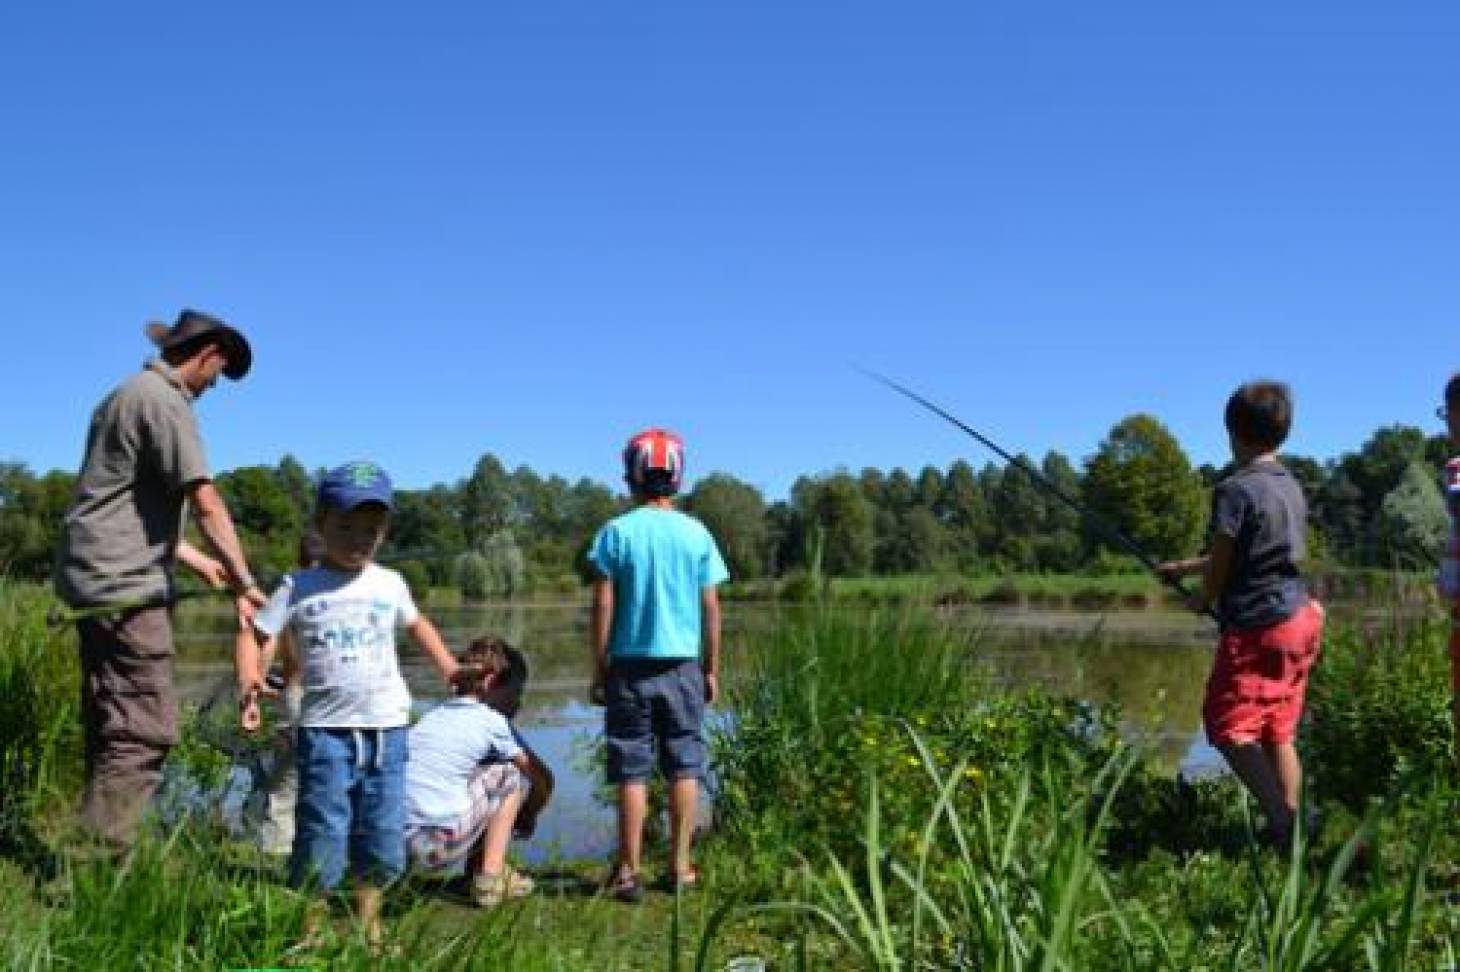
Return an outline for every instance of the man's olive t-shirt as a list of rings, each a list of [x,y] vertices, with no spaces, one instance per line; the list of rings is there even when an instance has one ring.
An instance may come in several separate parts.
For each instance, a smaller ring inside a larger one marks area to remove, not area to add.
[[[158,359],[113,391],[94,411],[72,504],[63,520],[55,582],[60,597],[73,606],[103,605],[136,600],[166,601],[172,597],[172,566],[180,536],[188,487],[210,477],[192,406],[193,397],[171,366]]]

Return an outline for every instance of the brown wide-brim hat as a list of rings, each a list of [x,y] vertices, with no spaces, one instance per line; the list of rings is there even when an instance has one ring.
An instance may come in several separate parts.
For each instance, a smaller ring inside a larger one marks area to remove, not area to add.
[[[251,368],[252,354],[249,343],[240,332],[215,316],[193,309],[184,309],[179,314],[175,323],[170,326],[159,322],[150,322],[146,328],[147,336],[164,352],[186,347],[199,346],[208,341],[215,341],[220,345],[227,362],[223,372],[228,379],[237,380],[243,378]]]

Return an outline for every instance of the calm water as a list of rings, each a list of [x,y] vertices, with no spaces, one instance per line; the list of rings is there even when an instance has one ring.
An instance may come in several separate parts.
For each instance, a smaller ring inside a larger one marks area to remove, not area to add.
[[[972,610],[950,612],[947,623],[979,630],[982,649],[997,678],[1012,685],[1037,684],[1101,704],[1117,702],[1126,714],[1132,731],[1152,742],[1167,765],[1191,774],[1217,771],[1222,760],[1200,737],[1199,709],[1211,651],[1211,627],[1196,619],[1133,612],[1106,616],[1077,613]],[[585,602],[434,608],[429,614],[454,649],[487,632],[502,636],[527,652],[533,670],[518,725],[530,744],[553,768],[559,785],[554,799],[540,821],[538,834],[521,850],[530,861],[601,856],[614,845],[614,814],[596,798],[599,783],[590,755],[603,711],[587,704],[586,607]],[[180,623],[178,680],[184,696],[200,700],[231,681],[231,619],[223,614],[186,613]],[[756,634],[776,622],[773,606],[733,604],[726,605],[725,667],[733,680],[737,660],[755,650]],[[419,653],[404,646],[401,663],[421,709],[444,695],[440,681]]]

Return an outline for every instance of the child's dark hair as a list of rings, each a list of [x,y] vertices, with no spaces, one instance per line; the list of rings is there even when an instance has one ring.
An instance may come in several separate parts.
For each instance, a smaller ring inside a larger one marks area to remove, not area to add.
[[[300,537],[297,555],[297,565],[301,568],[308,568],[318,565],[324,558],[326,551],[323,538],[318,529],[312,525],[306,527]]]
[[[1451,376],[1445,387],[1444,396],[1444,401],[1447,406],[1453,404],[1460,405],[1460,372]]]
[[[1290,390],[1285,383],[1269,380],[1256,380],[1241,385],[1228,400],[1225,411],[1225,423],[1229,432],[1239,441],[1267,449],[1275,449],[1285,441],[1290,431],[1293,409]]]
[[[679,486],[672,471],[657,469],[650,469],[643,474],[642,481],[631,485],[632,492],[639,496],[656,499],[671,497],[677,494]]]
[[[500,682],[508,687],[520,690],[525,685],[528,678],[528,666],[524,655],[503,639],[491,636],[485,636],[474,640],[467,649],[457,656],[459,667],[452,680],[453,691],[458,695],[475,695],[482,681],[489,675],[496,676]]]

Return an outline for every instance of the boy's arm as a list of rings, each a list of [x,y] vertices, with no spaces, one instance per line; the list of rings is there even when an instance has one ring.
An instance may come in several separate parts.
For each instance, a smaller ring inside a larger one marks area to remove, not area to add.
[[[234,665],[239,696],[240,724],[245,731],[252,732],[258,729],[261,723],[261,714],[259,710],[259,699],[262,691],[264,670],[261,665],[265,647],[269,640],[250,624],[240,628],[235,637]]]
[[[590,685],[590,703],[604,704],[604,692],[608,671],[609,643],[615,602],[612,582],[608,578],[600,576],[596,578],[593,585],[591,615],[589,628],[590,652],[593,673]]]
[[[1210,553],[1183,560],[1166,561],[1157,565],[1156,571],[1163,579],[1174,580],[1193,575],[1204,573],[1207,568],[1210,557]]]
[[[537,817],[550,800],[555,783],[551,769],[529,748],[524,745],[512,763],[530,781],[530,789],[517,817],[515,828],[522,836],[530,836],[535,827]]]
[[[703,633],[702,661],[704,673],[706,703],[715,704],[719,698],[719,683],[721,652],[721,611],[717,587],[709,586],[701,589],[701,609]]]
[[[1222,533],[1215,533],[1212,538],[1209,552],[1205,558],[1200,591],[1197,596],[1201,610],[1210,611],[1230,579],[1235,549],[1235,538]]]
[[[434,625],[423,615],[418,615],[416,619],[405,627],[417,645],[426,655],[449,686],[459,666],[446,647],[444,642]]]

